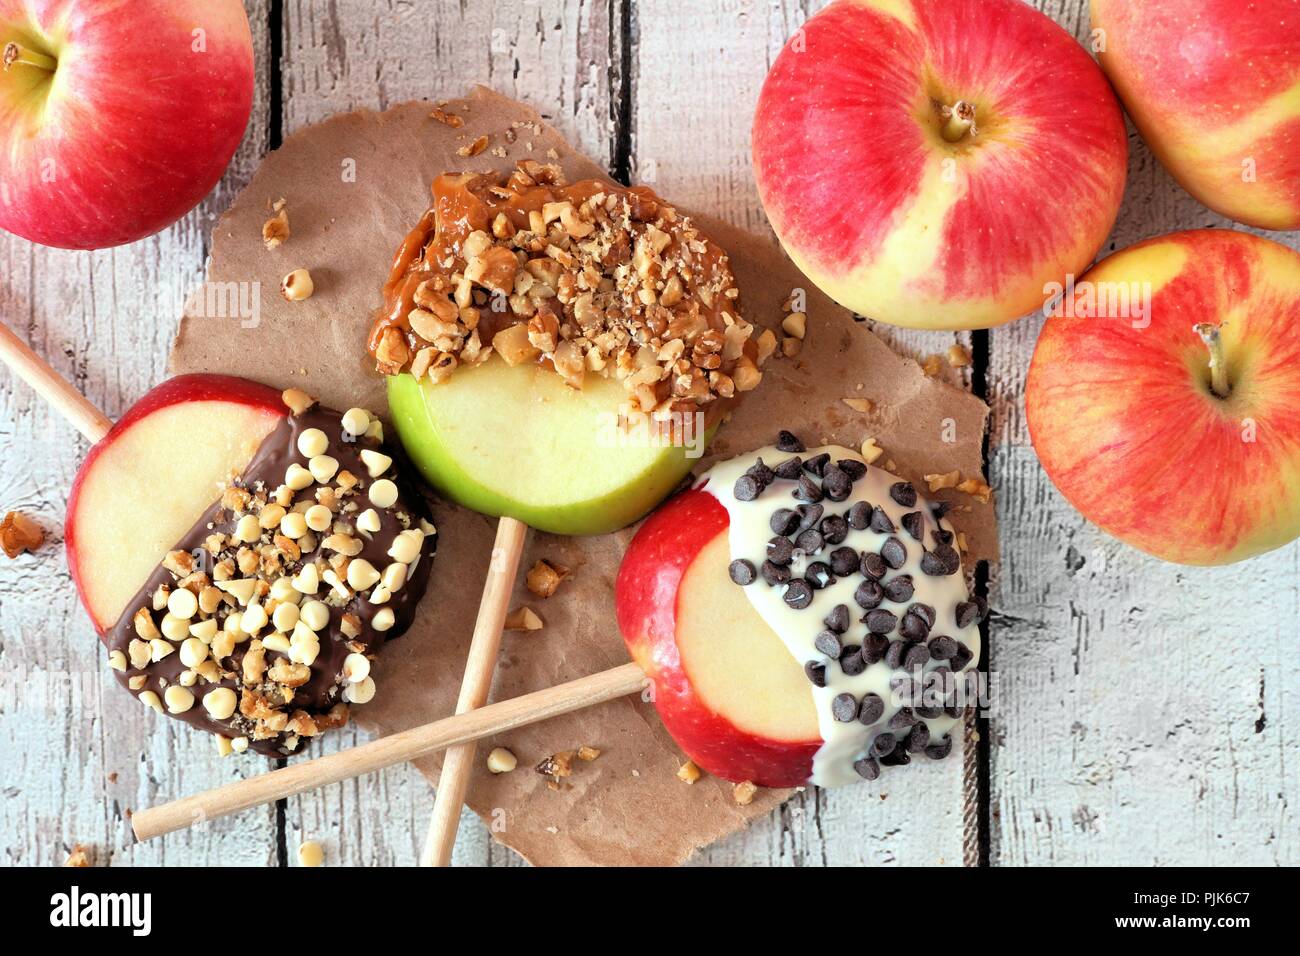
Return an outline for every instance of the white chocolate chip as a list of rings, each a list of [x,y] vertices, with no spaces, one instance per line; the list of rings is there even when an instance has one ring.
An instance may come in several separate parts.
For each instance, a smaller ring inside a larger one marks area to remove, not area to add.
[[[189,637],[181,644],[180,653],[180,659],[185,666],[191,668],[196,667],[208,658],[209,650],[208,645],[196,637]]]
[[[369,561],[362,559],[357,559],[349,562],[347,570],[347,582],[352,589],[359,591],[368,588],[380,580],[380,574]]]
[[[314,632],[320,632],[328,627],[329,619],[329,608],[324,602],[315,600],[306,603],[300,610],[300,621]]]
[[[219,735],[216,738],[217,753],[221,757],[225,757],[234,752],[229,738]]]
[[[290,639],[283,634],[275,633],[262,638],[263,647],[267,650],[286,655],[290,653],[292,647]]]
[[[299,512],[289,512],[280,523],[280,532],[290,539],[299,539],[307,533],[308,527],[304,515]]]
[[[344,686],[343,695],[345,701],[356,704],[365,704],[372,700],[375,694],[376,687],[373,678],[368,676],[356,683],[351,683]]]
[[[334,457],[322,454],[311,458],[308,463],[308,470],[316,482],[324,484],[330,481],[339,470],[339,462]]]
[[[300,599],[300,594],[293,588],[292,580],[286,577],[278,577],[271,583],[268,596],[278,602],[290,602],[296,604]]]
[[[341,422],[344,429],[353,436],[362,436],[369,427],[371,420],[369,412],[364,409],[355,407],[348,410],[342,415]]]
[[[197,639],[206,644],[211,642],[218,632],[218,624],[215,618],[211,618],[190,625],[189,632],[192,637]]]
[[[301,612],[296,604],[286,602],[277,605],[272,615],[272,621],[276,631],[287,632],[292,630],[298,621]]]
[[[212,718],[219,720],[227,719],[233,715],[237,704],[237,695],[233,689],[226,687],[218,687],[206,693],[202,702],[205,709]]]
[[[321,646],[319,641],[313,641],[297,643],[292,645],[289,652],[289,657],[291,661],[310,667],[315,661],[320,652]]]
[[[244,543],[251,543],[259,540],[263,529],[258,516],[249,514],[241,517],[236,525],[234,535],[237,540]]]
[[[151,661],[157,662],[162,660],[172,653],[175,649],[173,645],[166,640],[156,638],[150,641],[151,653]]]
[[[392,463],[392,457],[370,449],[363,449],[360,453],[360,458],[367,468],[368,474],[371,478],[377,478],[386,472]]]
[[[182,619],[167,612],[160,623],[159,627],[164,637],[172,641],[181,641],[188,635],[188,620]]]
[[[323,430],[316,428],[309,428],[301,432],[297,440],[297,448],[302,455],[309,459],[324,454],[329,446],[328,438]]]
[[[493,749],[488,755],[486,763],[490,772],[497,774],[510,772],[516,769],[518,762],[516,757],[509,749],[497,747]]]
[[[196,670],[190,669],[181,672],[178,678],[179,684],[184,687],[192,687],[197,683],[198,677]]]
[[[302,491],[311,485],[313,481],[312,475],[306,468],[295,462],[286,469],[285,485],[293,491]]]
[[[139,694],[139,699],[141,703],[153,709],[161,715],[163,712],[163,705],[156,692],[152,690],[146,690]]]
[[[388,551],[388,555],[396,561],[405,564],[409,564],[419,557],[423,536],[419,531],[407,530],[396,536]]]
[[[378,512],[374,508],[369,508],[360,514],[356,521],[356,526],[359,530],[373,534],[379,532],[383,526]]]
[[[371,624],[372,628],[377,631],[386,631],[394,626],[395,622],[395,614],[391,608],[384,607],[377,612],[372,619]]]
[[[293,589],[303,594],[310,595],[318,592],[320,579],[318,570],[314,564],[306,564],[292,580]]]
[[[193,693],[188,689],[179,685],[172,685],[165,690],[164,697],[168,711],[173,714],[178,714],[186,712],[193,706],[195,701]]]
[[[394,562],[386,567],[382,574],[381,580],[384,587],[391,592],[399,592],[407,579],[407,568],[405,564],[398,562]]]
[[[257,516],[258,525],[262,529],[270,530],[277,527],[280,521],[286,513],[286,508],[277,503],[270,503],[263,507]],[[258,540],[255,537],[251,540]]]
[[[249,738],[242,736],[241,737],[233,738],[231,742],[232,749],[236,754],[241,754],[247,751],[249,746]]]
[[[346,656],[342,666],[342,674],[348,683],[358,683],[364,680],[369,676],[371,665],[370,660],[364,655],[357,653],[351,653]]]
[[[381,585],[374,588],[368,599],[369,603],[376,605],[381,605],[387,603],[392,598],[392,592]]]
[[[257,586],[257,579],[236,579],[231,581],[216,582],[216,586],[223,591],[230,594],[236,598],[241,606],[246,606],[251,599]]]
[[[323,532],[330,528],[333,522],[333,513],[323,505],[317,504],[308,508],[304,515],[307,527],[316,532]]]
[[[368,495],[371,503],[380,508],[390,508],[396,503],[398,496],[397,486],[390,480],[386,479],[379,479],[370,486]]]
[[[259,630],[266,625],[269,619],[264,608],[258,602],[252,602],[244,612],[240,620],[240,628],[245,634],[256,635]]]
[[[188,621],[198,612],[198,604],[196,596],[186,588],[178,588],[169,595],[167,606],[170,614],[179,619]]]
[[[384,435],[382,422],[377,417],[371,421],[365,436],[383,442]]]

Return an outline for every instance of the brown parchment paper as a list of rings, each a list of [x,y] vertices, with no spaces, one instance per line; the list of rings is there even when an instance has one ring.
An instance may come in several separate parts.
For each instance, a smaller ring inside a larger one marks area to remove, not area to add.
[[[210,371],[243,375],[279,387],[299,386],[340,410],[357,404],[386,413],[384,390],[363,349],[392,253],[428,203],[430,181],[445,170],[509,169],[519,159],[557,157],[571,180],[605,173],[572,149],[528,107],[482,88],[444,108],[466,118],[458,130],[430,118],[431,104],[422,102],[340,115],[292,135],[262,166],[214,229],[208,283],[261,283],[259,321],[218,316],[212,294],[194,297],[180,326],[170,364],[175,373]],[[468,799],[499,840],[535,864],[671,865],[772,810],[790,791],[762,791],[747,808],[735,805],[730,784],[708,777],[689,787],[674,777],[683,758],[649,704],[631,697],[482,742],[481,747],[508,746],[521,760],[518,771],[494,777],[478,760]],[[777,360],[722,431],[702,464],[772,442],[778,427],[790,427],[810,442],[834,441],[853,446],[874,435],[902,475],[918,481],[928,471],[979,475],[987,407],[975,397],[923,375],[808,283],[775,244],[704,216],[697,218],[730,254],[748,319],[774,326],[793,287],[808,290],[808,338],[799,360]],[[432,581],[412,630],[388,646],[376,667],[378,696],[353,712],[362,727],[380,736],[452,714],[495,533],[496,520],[435,501],[440,544]],[[631,529],[609,536],[573,539],[533,533],[521,568],[541,556],[574,570],[555,596],[544,602],[524,590],[521,572],[514,603],[534,606],[547,625],[540,632],[505,634],[492,699],[505,699],[627,662],[616,624],[612,587]],[[992,509],[957,494],[953,523],[967,534],[973,558],[994,558],[997,540]],[[550,753],[583,745],[600,748],[599,760],[576,764],[568,789],[554,791],[530,768]],[[267,252],[260,238],[269,200],[287,199],[292,236],[281,248]],[[307,302],[288,303],[279,296],[279,279],[299,266],[311,270],[316,292]],[[455,152],[483,133],[491,136],[488,150],[470,159]],[[853,411],[840,399],[865,396],[878,404],[870,415]],[[436,784],[439,758],[420,760],[418,770]],[[502,134],[514,123],[538,124],[536,129],[519,128],[513,145]]]

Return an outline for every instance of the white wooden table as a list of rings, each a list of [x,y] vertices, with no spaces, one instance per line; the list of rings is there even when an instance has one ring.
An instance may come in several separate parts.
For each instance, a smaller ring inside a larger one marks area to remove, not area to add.
[[[975,765],[983,767],[978,801],[962,807],[957,759],[923,806],[873,804],[849,790],[802,795],[749,831],[704,851],[699,861],[712,864],[963,863],[963,835],[979,833],[981,850],[964,858],[996,864],[1215,864],[1300,862],[1300,745],[1300,545],[1227,569],[1187,570],[1146,558],[1088,526],[1050,486],[1028,443],[1022,412],[1023,378],[1040,323],[1032,318],[989,333],[961,337],[977,358],[967,382],[994,407],[989,468],[1001,519],[1003,560],[988,584],[993,607],[988,661],[996,700]],[[480,81],[531,103],[615,175],[651,183],[676,202],[760,231],[767,228],[749,172],[748,135],[754,101],[767,67],[788,35],[823,4],[817,0],[473,0],[245,0],[257,49],[258,88],[247,138],[223,183],[201,207],[165,233],[130,246],[92,254],[54,251],[0,235],[0,317],[114,417],[161,377],[185,293],[201,280],[210,225],[265,154],[285,134],[341,110],[455,96]],[[330,864],[410,864],[433,803],[426,781],[405,767],[141,846],[132,843],[127,809],[226,782],[261,765],[216,757],[211,740],[173,722],[151,720],[113,681],[66,572],[59,537],[66,497],[85,443],[10,376],[0,374],[0,507],[37,515],[51,534],[40,554],[0,563],[0,840],[6,864],[61,864],[73,842],[90,844],[100,864],[287,864],[304,838],[322,841]],[[1226,225],[1178,188],[1133,134],[1128,193],[1111,249],[1176,228]],[[455,856],[458,864],[511,865],[517,861],[468,816]],[[1087,0],[1034,0],[1076,37],[1087,37]],[[919,355],[945,351],[954,336],[877,329],[901,350]],[[1215,613],[1228,594],[1240,610],[1230,621]],[[327,749],[355,742],[345,731]]]

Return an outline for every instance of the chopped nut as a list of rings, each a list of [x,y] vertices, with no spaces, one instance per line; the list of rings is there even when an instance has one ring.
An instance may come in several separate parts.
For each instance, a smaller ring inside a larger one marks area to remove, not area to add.
[[[93,863],[91,857],[91,850],[88,846],[78,843],[73,846],[72,850],[64,864],[65,867],[82,868],[92,867]]]
[[[487,147],[489,140],[488,136],[485,134],[480,136],[470,143],[457,149],[457,154],[463,157],[470,157],[475,156],[483,152]]]
[[[585,762],[592,762],[600,756],[601,751],[597,748],[585,745],[578,748],[577,755],[578,759]]]
[[[299,864],[304,867],[319,867],[323,864],[324,852],[320,844],[314,841],[306,841],[299,846],[297,852]]]
[[[845,405],[856,411],[864,413],[869,413],[873,411],[874,407],[874,403],[869,399],[852,397],[854,398],[846,398],[842,399]]]
[[[698,766],[691,760],[687,760],[679,769],[676,775],[678,778],[689,785],[694,783],[699,780],[701,776],[701,772]]]
[[[544,776],[548,776],[555,780],[570,776],[572,772],[572,763],[577,755],[574,750],[565,750],[547,757],[540,762],[535,768],[536,772]]]
[[[504,629],[511,631],[531,631],[540,630],[544,626],[542,621],[530,608],[523,606],[508,615],[506,619]]]
[[[305,392],[296,388],[283,390],[281,398],[294,416],[300,415],[316,404],[316,400]]]
[[[787,335],[800,340],[805,339],[807,318],[806,314],[801,312],[797,312],[786,316],[782,322],[782,329]]]
[[[516,769],[518,761],[515,755],[509,749],[499,747],[494,749],[488,754],[486,763],[489,771],[495,774],[507,773]]]
[[[733,797],[737,805],[746,806],[752,803],[753,799],[757,792],[758,788],[755,784],[750,781],[744,781],[734,785],[733,790]]]
[[[955,368],[966,367],[972,365],[972,359],[968,350],[963,346],[959,344],[954,344],[947,350],[947,358],[949,365]]]
[[[291,301],[301,301],[310,297],[314,291],[314,283],[308,270],[300,268],[291,272],[284,277],[281,284],[282,294],[285,299]]]
[[[931,377],[938,375],[941,369],[943,360],[941,356],[936,354],[928,356],[920,363],[922,371],[926,376]]]
[[[461,128],[464,124],[464,119],[460,115],[446,111],[440,107],[435,107],[430,114],[431,118],[452,128]]]
[[[982,503],[987,504],[991,499],[992,489],[982,478],[970,478],[963,481],[956,486],[957,490],[969,495]]]
[[[542,598],[548,598],[554,594],[559,585],[569,574],[568,569],[555,565],[540,558],[526,574],[526,585],[531,592]]]
[[[928,474],[924,475],[924,479],[927,483],[928,489],[931,493],[942,489],[956,488],[961,479],[961,475],[959,470],[955,470],[945,474]]]
[[[24,551],[34,551],[44,542],[44,532],[40,525],[22,513],[15,511],[7,512],[0,524],[0,544],[8,558],[15,558]]]
[[[863,459],[869,464],[873,463],[883,455],[884,451],[876,442],[875,438],[868,438],[863,441],[860,449]]]
[[[262,229],[262,236],[265,247],[269,250],[276,248],[289,238],[290,232],[287,209],[282,200],[275,215],[264,222]]]

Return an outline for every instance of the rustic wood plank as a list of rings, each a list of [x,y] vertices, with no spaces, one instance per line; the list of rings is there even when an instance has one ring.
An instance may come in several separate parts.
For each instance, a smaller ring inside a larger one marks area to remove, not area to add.
[[[990,469],[998,497],[1004,563],[993,580],[992,848],[994,864],[1179,864],[1202,865],[1293,863],[1300,858],[1300,822],[1287,797],[1300,783],[1300,750],[1290,732],[1300,721],[1300,703],[1292,692],[1300,673],[1293,632],[1300,604],[1300,546],[1294,544],[1271,555],[1228,568],[1190,569],[1159,562],[1109,538],[1083,520],[1051,485],[1032,452],[1023,418],[1024,379],[1042,318],[1031,317],[993,332],[989,379],[995,414]],[[1165,173],[1130,126],[1129,185],[1109,251],[1174,229],[1232,225],[1195,202]],[[1087,38],[1087,0],[1048,0],[1036,4],[1081,39]],[[1221,612],[1227,594],[1240,610],[1225,620]],[[1296,248],[1300,235],[1269,234]]]

